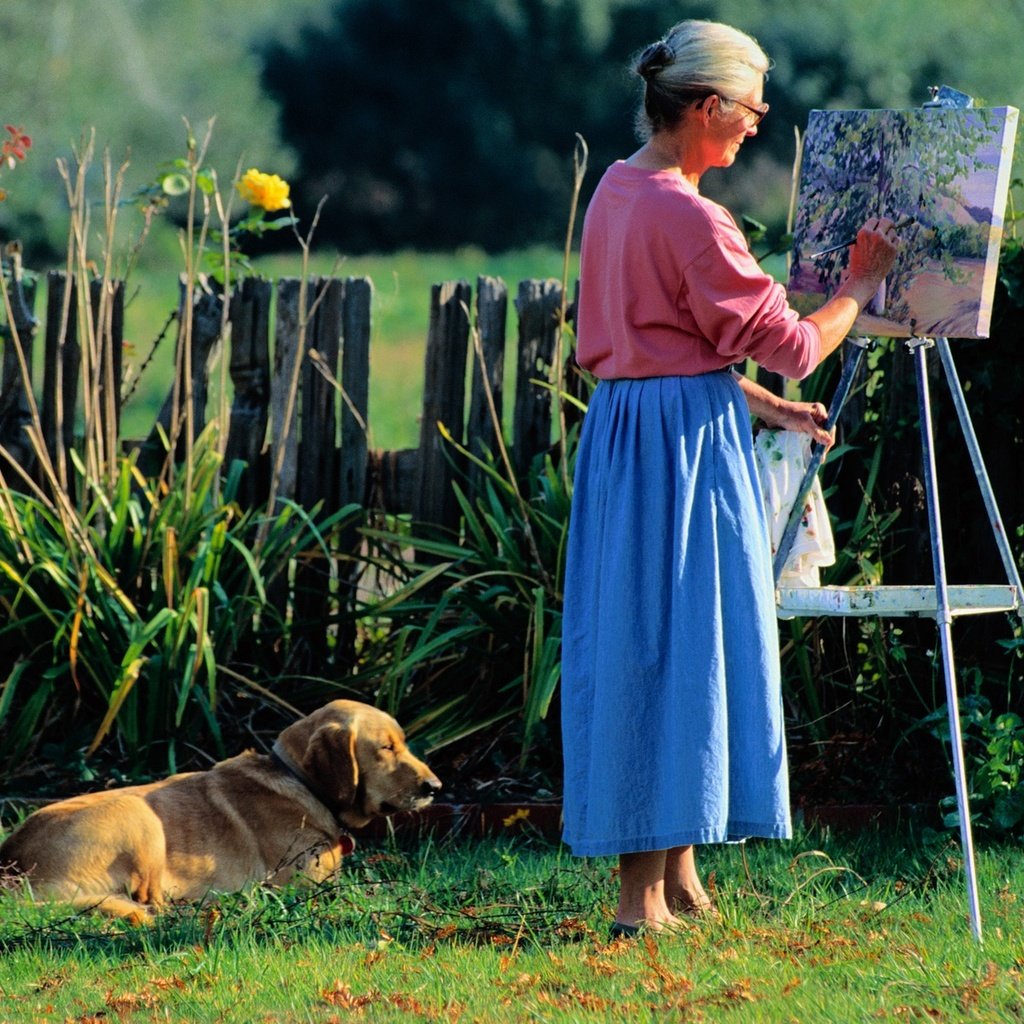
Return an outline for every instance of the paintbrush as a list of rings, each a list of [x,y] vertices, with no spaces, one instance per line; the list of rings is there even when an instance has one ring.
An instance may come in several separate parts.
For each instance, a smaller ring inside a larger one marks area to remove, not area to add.
[[[809,259],[815,260],[829,254],[850,246],[856,243],[857,239],[854,237],[842,242],[809,255]],[[902,229],[913,223],[913,218],[908,217],[893,226],[896,231]]]

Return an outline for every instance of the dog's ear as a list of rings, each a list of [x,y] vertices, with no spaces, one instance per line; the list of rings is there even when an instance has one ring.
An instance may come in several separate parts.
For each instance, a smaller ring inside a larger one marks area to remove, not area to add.
[[[354,727],[343,725],[335,721],[326,723],[315,729],[299,759],[300,766],[318,792],[328,799],[333,809],[350,807],[354,802],[359,781],[359,769],[356,753],[357,734]]]

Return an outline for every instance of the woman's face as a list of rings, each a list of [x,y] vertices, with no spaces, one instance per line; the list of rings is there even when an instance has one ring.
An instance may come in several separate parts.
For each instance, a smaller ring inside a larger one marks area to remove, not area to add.
[[[747,138],[757,134],[757,126],[766,108],[762,100],[762,86],[760,83],[746,94],[726,98],[718,95],[709,96],[703,104],[710,114],[703,135],[703,148],[707,167],[730,167],[735,160],[741,146]]]

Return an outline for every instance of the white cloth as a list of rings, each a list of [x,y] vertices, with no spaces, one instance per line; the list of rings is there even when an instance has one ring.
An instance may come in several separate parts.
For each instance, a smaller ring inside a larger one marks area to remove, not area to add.
[[[810,459],[811,437],[796,431],[763,429],[756,435],[754,447],[764,505],[770,532],[773,562],[784,533],[795,498]],[[816,587],[820,585],[819,568],[835,564],[834,539],[819,480],[816,474],[811,489],[805,499],[801,518],[790,553],[778,582],[780,587]]]

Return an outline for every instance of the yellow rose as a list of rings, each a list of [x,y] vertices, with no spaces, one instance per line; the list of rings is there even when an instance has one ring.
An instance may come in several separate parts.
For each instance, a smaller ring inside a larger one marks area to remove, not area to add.
[[[290,187],[286,181],[276,175],[263,173],[254,168],[248,170],[236,186],[241,197],[250,204],[261,207],[269,213],[289,207],[291,203],[289,196]]]

